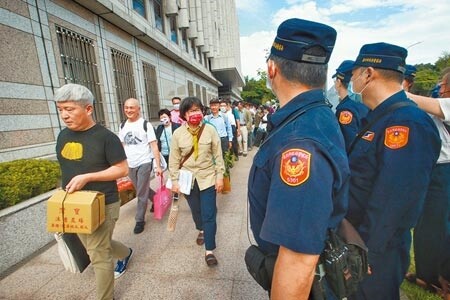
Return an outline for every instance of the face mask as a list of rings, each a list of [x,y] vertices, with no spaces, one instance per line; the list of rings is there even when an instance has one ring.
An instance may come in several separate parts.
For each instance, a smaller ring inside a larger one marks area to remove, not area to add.
[[[268,76],[266,78],[266,88],[270,90],[272,90],[272,87],[271,82]]]
[[[353,83],[354,82],[350,81],[347,88],[348,96],[351,100],[357,102],[362,103],[362,98],[360,93],[355,93],[353,90]]]
[[[169,123],[169,119],[168,118],[164,118],[160,120],[161,124],[166,125]]]
[[[173,107],[175,110],[179,110],[180,104],[174,104]]]
[[[358,93],[354,91],[353,86],[353,81],[352,79],[349,83],[348,88],[348,94],[349,98],[356,102],[363,102],[362,93],[367,87],[368,86],[370,82]],[[354,80],[358,80],[364,73],[364,72],[359,76]]]
[[[189,115],[189,119],[188,122],[193,125],[198,125],[202,121],[203,117],[202,113],[196,113],[194,114],[190,116]]]
[[[226,113],[227,111],[226,107],[220,107],[220,111],[223,113]]]

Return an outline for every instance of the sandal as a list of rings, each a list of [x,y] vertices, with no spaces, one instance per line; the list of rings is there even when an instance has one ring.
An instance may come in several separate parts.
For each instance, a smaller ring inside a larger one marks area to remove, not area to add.
[[[199,233],[196,240],[197,245],[201,246],[202,245],[204,244],[204,234],[203,232],[199,232]]]
[[[214,266],[218,264],[218,262],[215,256],[213,255],[215,254],[209,254],[205,256],[205,260],[207,265],[210,266]]]

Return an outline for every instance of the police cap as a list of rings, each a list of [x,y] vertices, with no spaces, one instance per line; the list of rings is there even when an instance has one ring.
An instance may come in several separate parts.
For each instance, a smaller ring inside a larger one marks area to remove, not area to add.
[[[403,73],[405,72],[405,60],[407,56],[407,51],[405,48],[391,44],[385,43],[375,43],[373,44],[369,44],[363,45],[355,62],[354,67],[369,67],[392,70]]]
[[[346,83],[348,83],[350,80],[352,76],[352,70],[354,65],[354,61],[352,60],[346,60],[342,62],[336,70],[336,73],[331,77],[333,78],[337,77],[337,78]]]
[[[290,60],[301,62],[317,64],[327,64],[330,58],[336,39],[336,30],[331,27],[324,24],[314,22],[306,20],[293,18],[294,19],[289,19],[280,24],[278,28],[276,37],[271,48],[271,54]],[[307,50],[314,47],[319,47],[324,50],[324,54],[319,56],[305,53]]]

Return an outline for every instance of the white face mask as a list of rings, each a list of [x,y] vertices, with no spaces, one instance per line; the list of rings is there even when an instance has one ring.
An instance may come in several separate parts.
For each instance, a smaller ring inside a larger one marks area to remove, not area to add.
[[[161,124],[166,125],[169,123],[169,119],[167,118],[163,118],[160,120]]]
[[[226,113],[227,111],[226,107],[220,107],[220,111],[223,113]]]
[[[268,76],[266,78],[266,88],[270,90],[272,90],[272,87],[271,82]]]
[[[174,104],[173,107],[175,110],[179,110],[180,104]]]

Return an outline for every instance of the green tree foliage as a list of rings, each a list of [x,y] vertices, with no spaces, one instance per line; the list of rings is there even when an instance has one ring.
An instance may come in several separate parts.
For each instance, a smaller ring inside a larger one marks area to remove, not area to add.
[[[245,78],[245,85],[241,93],[241,97],[245,100],[244,101],[256,104],[262,104],[275,98],[274,94],[266,86],[267,73],[259,69],[257,73],[257,78],[249,78],[247,75]]]
[[[416,65],[417,71],[413,87],[411,92],[416,94],[428,96],[431,94],[431,91],[439,81],[442,75],[441,73],[445,68],[450,67],[450,52],[444,52],[434,64],[420,64]]]

